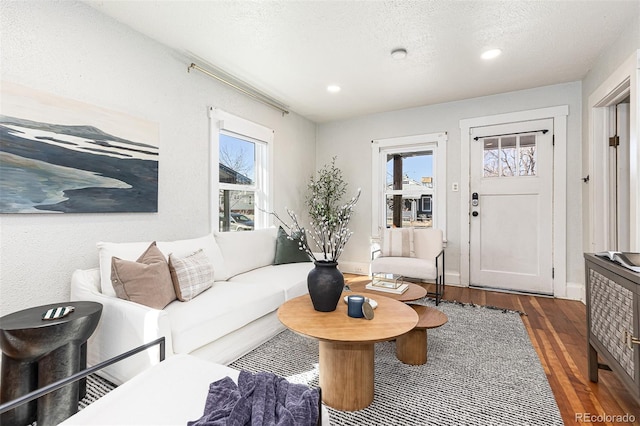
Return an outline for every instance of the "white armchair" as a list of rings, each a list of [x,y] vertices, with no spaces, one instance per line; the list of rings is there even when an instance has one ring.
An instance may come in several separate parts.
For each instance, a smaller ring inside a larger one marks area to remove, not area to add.
[[[382,273],[399,275],[404,277],[417,279],[435,284],[435,292],[429,292],[428,295],[435,296],[437,306],[443,296],[445,285],[445,257],[443,245],[443,233],[440,229],[428,228],[390,228],[383,231],[381,248],[373,253],[379,252],[378,256],[373,258],[371,264],[371,274]]]

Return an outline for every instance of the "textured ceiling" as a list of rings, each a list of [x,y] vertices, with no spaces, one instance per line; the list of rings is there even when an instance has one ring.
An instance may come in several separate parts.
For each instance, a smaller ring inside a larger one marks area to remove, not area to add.
[[[294,111],[316,122],[332,121],[366,114],[445,102],[583,79],[601,53],[617,39],[625,26],[637,24],[640,4],[637,0],[625,1],[453,1],[449,0],[399,1],[283,1],[87,1],[91,6],[140,32],[193,58],[215,65],[287,105]],[[485,48],[500,47],[504,54],[492,61],[482,61],[479,56]],[[390,51],[399,47],[407,48],[408,56],[403,60],[392,60]],[[325,88],[330,84],[342,86],[342,92],[330,95]]]

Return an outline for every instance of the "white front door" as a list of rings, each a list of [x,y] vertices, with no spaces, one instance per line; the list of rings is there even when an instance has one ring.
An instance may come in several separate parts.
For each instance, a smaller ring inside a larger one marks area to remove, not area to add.
[[[470,284],[485,287],[553,295],[552,269],[553,227],[553,120],[548,119],[472,128],[470,153],[470,191],[471,195],[470,238]]]

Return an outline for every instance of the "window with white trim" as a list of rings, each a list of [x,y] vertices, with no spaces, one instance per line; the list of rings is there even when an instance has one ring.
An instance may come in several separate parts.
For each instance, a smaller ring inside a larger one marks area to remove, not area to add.
[[[378,239],[382,229],[390,227],[433,227],[441,229],[446,233],[446,145],[447,137],[446,133],[438,133],[377,140],[372,141],[373,199],[373,207],[372,236],[374,240]]]
[[[211,163],[212,181],[212,219],[212,229],[219,231],[245,231],[267,227],[269,222],[268,211],[270,211],[269,189],[270,181],[270,146],[273,139],[273,130],[212,107],[210,111],[212,135]]]

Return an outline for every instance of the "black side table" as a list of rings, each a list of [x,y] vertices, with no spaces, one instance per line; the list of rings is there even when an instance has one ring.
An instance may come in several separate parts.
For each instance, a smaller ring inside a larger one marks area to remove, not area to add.
[[[86,366],[86,342],[97,327],[102,311],[102,305],[94,302],[65,302],[57,304],[45,305],[16,312],[0,318],[0,348],[2,352],[0,403],[8,402],[39,388],[70,376]],[[56,425],[77,412],[79,398],[81,394],[80,382],[76,382],[2,414],[0,418],[0,425],[27,425],[37,419],[38,426]],[[43,315],[48,309],[60,306],[73,306],[75,311],[62,318],[54,320],[42,320]]]

